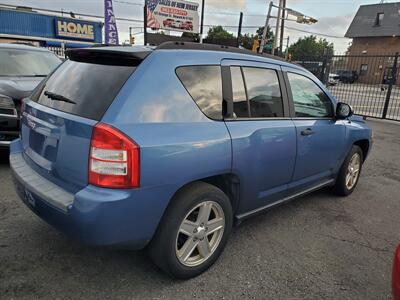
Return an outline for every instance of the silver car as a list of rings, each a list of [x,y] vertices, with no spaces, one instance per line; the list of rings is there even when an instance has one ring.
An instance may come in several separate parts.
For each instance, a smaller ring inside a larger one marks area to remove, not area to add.
[[[20,44],[0,44],[0,148],[8,148],[11,141],[17,137],[19,132],[19,110],[22,99],[30,95],[33,89],[52,71],[61,63],[61,59],[49,50],[32,46]]]

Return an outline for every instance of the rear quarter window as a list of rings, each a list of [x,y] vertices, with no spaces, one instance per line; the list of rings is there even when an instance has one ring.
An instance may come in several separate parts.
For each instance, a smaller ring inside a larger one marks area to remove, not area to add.
[[[41,104],[51,108],[83,117],[96,120],[100,120],[120,90],[135,68],[131,66],[118,66],[79,62],[67,60],[32,94],[31,99]],[[49,93],[55,94],[67,98],[75,103],[70,103],[63,101],[52,99],[45,95]]]
[[[215,120],[222,120],[222,79],[220,66],[203,65],[201,66],[184,66],[176,68],[176,74],[186,89],[203,113],[208,117]]]

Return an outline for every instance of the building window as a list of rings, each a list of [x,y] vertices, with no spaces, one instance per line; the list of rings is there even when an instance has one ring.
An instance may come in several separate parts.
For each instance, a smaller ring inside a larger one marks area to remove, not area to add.
[[[384,17],[384,13],[377,13],[375,24],[377,26],[381,26],[382,24],[383,19]]]
[[[366,64],[362,64],[360,68],[360,75],[366,75],[368,71],[368,65]]]

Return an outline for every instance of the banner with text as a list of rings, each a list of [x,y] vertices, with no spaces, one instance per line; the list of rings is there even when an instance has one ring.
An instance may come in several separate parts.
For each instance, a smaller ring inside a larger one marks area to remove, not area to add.
[[[185,1],[157,0],[146,0],[147,10],[147,27],[154,29],[162,29],[176,31],[181,31],[195,33],[199,33],[199,16],[198,12],[199,4],[197,3]]]
[[[116,23],[115,14],[114,16],[112,0],[104,0],[104,5],[105,25],[105,44],[110,45],[117,45],[119,44],[118,31]]]

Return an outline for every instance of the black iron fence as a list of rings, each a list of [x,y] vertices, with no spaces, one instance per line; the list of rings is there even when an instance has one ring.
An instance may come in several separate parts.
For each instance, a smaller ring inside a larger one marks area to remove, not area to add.
[[[400,122],[400,93],[399,66],[400,62],[398,53],[391,55],[342,55],[326,57],[306,57],[295,61],[309,70],[328,86],[332,94],[340,101],[346,102],[353,106],[355,113],[363,116],[395,120]]]

